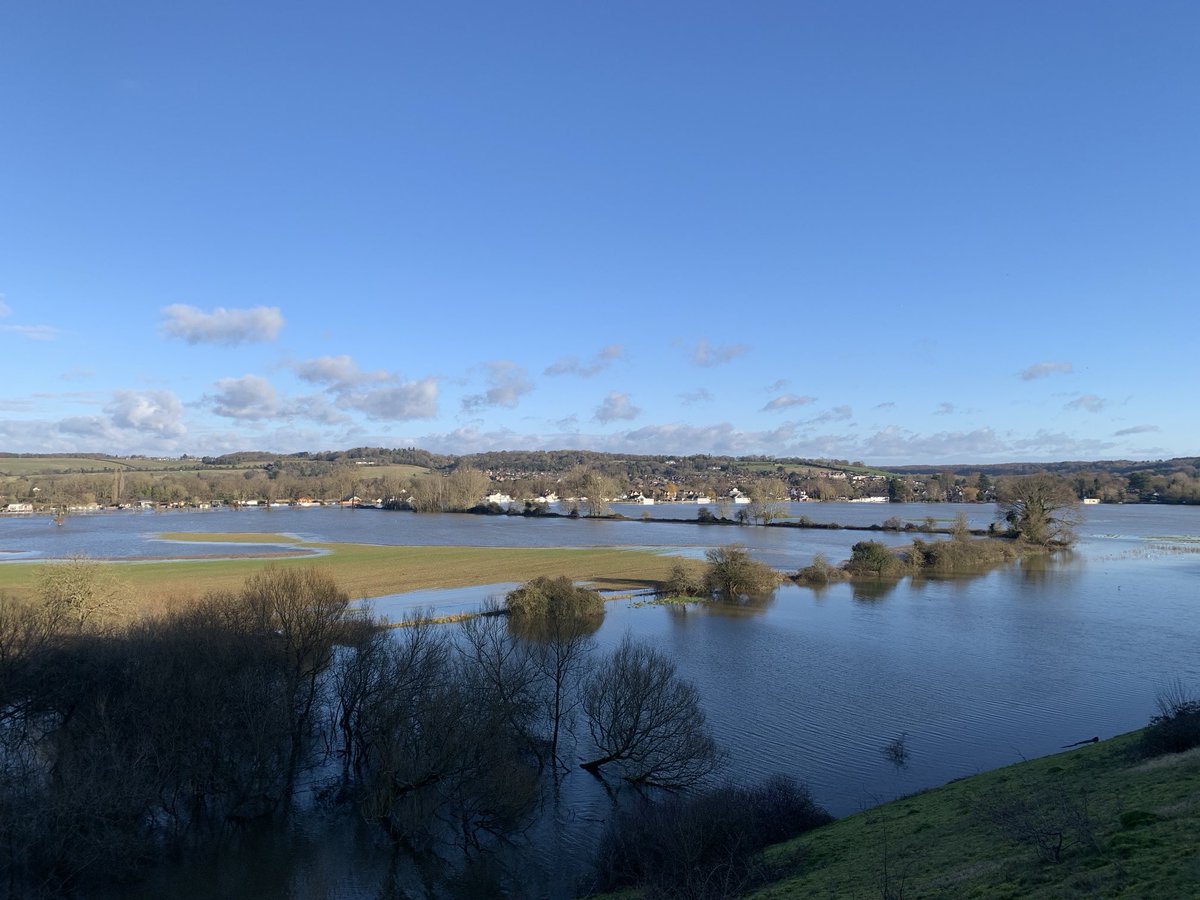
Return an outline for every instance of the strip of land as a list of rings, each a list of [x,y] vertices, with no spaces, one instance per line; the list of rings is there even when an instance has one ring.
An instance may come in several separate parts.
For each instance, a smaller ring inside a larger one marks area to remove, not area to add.
[[[139,609],[152,610],[213,591],[237,590],[247,578],[271,564],[278,567],[311,566],[327,571],[352,598],[367,598],[422,589],[463,587],[501,582],[521,582],[540,576],[565,576],[607,588],[631,589],[646,588],[667,577],[680,558],[646,550],[621,548],[508,548],[448,546],[401,546],[309,542],[284,535],[233,533],[165,533],[161,538],[201,542],[262,543],[320,551],[323,555],[272,559],[244,558],[100,563],[101,567],[124,587]],[[0,566],[0,591],[20,597],[31,597],[36,593],[38,574],[46,562],[16,562]]]

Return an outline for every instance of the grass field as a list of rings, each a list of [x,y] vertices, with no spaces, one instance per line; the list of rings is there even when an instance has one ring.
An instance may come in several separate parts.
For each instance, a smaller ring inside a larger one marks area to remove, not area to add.
[[[429,475],[432,470],[420,466],[404,464],[389,464],[385,465],[363,466],[354,466],[353,471],[363,478],[380,478],[387,477],[395,479],[400,479],[405,482],[413,476],[420,476]]]
[[[24,476],[85,471],[90,472],[192,470],[197,469],[197,460],[107,459],[63,456],[59,457],[0,457],[0,475],[13,476]]]
[[[798,852],[797,873],[751,895],[760,898],[1012,898],[1200,898],[1200,749],[1147,761],[1135,755],[1139,732],[1093,745],[985,773],[853,815],[767,852],[780,864]],[[1043,827],[1051,831],[1071,821],[1059,862],[1041,860],[1032,843],[1011,837],[1020,824],[1018,815],[999,827],[992,820],[1020,798],[1027,799]]]
[[[644,588],[665,577],[681,559],[647,551],[618,548],[539,548],[411,547],[334,543],[307,543],[278,535],[166,533],[163,538],[182,540],[273,543],[326,552],[322,556],[272,559],[225,559],[124,563],[99,563],[134,597],[136,609],[153,611],[210,591],[238,589],[247,577],[272,564],[281,567],[311,565],[328,571],[345,591],[357,599],[420,589],[458,587],[503,582],[522,582],[541,575],[569,577],[608,588]],[[36,593],[38,572],[46,563],[11,563],[0,566],[0,591],[28,598]]]

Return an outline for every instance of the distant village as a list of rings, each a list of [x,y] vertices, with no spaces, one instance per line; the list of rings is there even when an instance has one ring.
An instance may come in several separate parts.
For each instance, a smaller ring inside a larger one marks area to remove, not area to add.
[[[233,454],[223,457],[160,459],[106,457],[47,457],[0,454],[0,512],[15,515],[39,513],[66,515],[112,510],[325,508],[462,509],[523,512],[576,506],[591,497],[607,504],[689,504],[712,507],[717,516],[754,503],[811,502],[887,503],[892,502],[988,503],[996,500],[996,485],[1006,477],[1043,470],[1029,464],[894,473],[843,460],[776,460],[759,457],[629,457],[583,451],[509,452],[445,458],[410,448],[406,450],[361,449],[318,454]],[[1083,503],[1200,503],[1200,468],[1193,459],[1141,464],[1050,464],[1045,469],[1065,480]]]

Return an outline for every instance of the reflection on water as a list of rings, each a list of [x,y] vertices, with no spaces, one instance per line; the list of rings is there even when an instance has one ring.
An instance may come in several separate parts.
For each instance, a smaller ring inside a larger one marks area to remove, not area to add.
[[[1105,737],[1142,726],[1153,711],[1155,691],[1173,678],[1200,685],[1200,607],[1195,598],[1195,555],[1153,550],[1154,545],[1184,546],[1200,535],[1200,508],[1086,507],[1078,552],[1059,558],[1034,557],[977,577],[834,584],[817,591],[785,584],[770,599],[741,605],[654,605],[614,600],[594,637],[603,650],[613,647],[629,631],[672,655],[684,676],[696,682],[717,739],[730,752],[730,776],[750,781],[778,771],[810,782],[816,799],[838,815],[967,774],[1048,753],[1091,735]],[[793,570],[819,552],[843,560],[861,533],[557,520],[544,522],[467,517],[332,513],[326,517],[282,511],[264,530],[290,530],[325,539],[391,542],[542,546],[597,542],[696,548],[737,541],[782,569]],[[377,898],[397,888],[395,860],[350,818],[316,816],[286,836],[243,844],[215,858],[165,870],[141,897]],[[518,872],[538,873],[532,895],[568,896],[614,801],[592,778],[575,769],[562,777],[557,796],[521,843],[535,850]],[[879,749],[904,733],[908,764],[897,769]],[[32,547],[6,522],[0,524],[0,546],[17,549]],[[213,517],[214,527],[245,531],[249,515]],[[41,535],[40,553],[58,538]],[[201,530],[171,522],[159,529]],[[958,507],[950,506],[934,514],[949,518]],[[500,585],[476,592],[474,604]],[[349,529],[334,533],[339,514]]]
[[[880,579],[856,578],[850,584],[852,598],[858,601],[871,602],[881,600],[894,592],[900,583],[899,579]]]

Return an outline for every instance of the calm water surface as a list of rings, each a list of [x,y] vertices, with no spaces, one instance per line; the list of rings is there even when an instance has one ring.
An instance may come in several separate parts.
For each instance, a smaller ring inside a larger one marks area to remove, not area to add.
[[[730,776],[748,779],[780,771],[809,781],[818,800],[839,815],[960,776],[1047,753],[1092,736],[1106,737],[1142,726],[1153,709],[1155,691],[1175,677],[1200,686],[1200,508],[1136,506],[1084,507],[1080,546],[1069,558],[1020,563],[975,579],[905,581],[887,586],[835,585],[820,592],[787,586],[765,604],[745,608],[645,606],[632,601],[613,602],[597,639],[608,648],[629,631],[672,653],[684,675],[696,681],[718,740],[730,751]],[[536,520],[336,510],[279,510],[75,517],[60,529],[36,519],[0,519],[0,549],[8,559],[78,554],[122,558],[183,556],[194,548],[153,540],[158,531],[282,531],[322,541],[503,546],[619,545],[653,547],[694,555],[736,540],[773,565],[792,571],[820,551],[836,562],[847,557],[851,543],[868,537],[906,544],[906,535],[575,520]],[[312,818],[286,836],[162,874],[144,896],[170,883],[173,895],[289,898],[378,897],[387,866],[371,837],[349,821]],[[530,835],[543,851],[526,863],[533,894],[565,896],[613,802],[580,772],[565,778],[561,797]],[[868,525],[893,515],[919,523],[929,514],[946,521],[962,510],[980,528],[995,515],[991,506],[806,504],[796,510],[814,520]],[[435,592],[387,598],[395,612],[410,604],[462,607],[505,585],[446,594]],[[906,732],[910,763],[899,770],[883,757],[882,745]],[[649,507],[656,517],[668,510],[695,512],[682,507]]]

